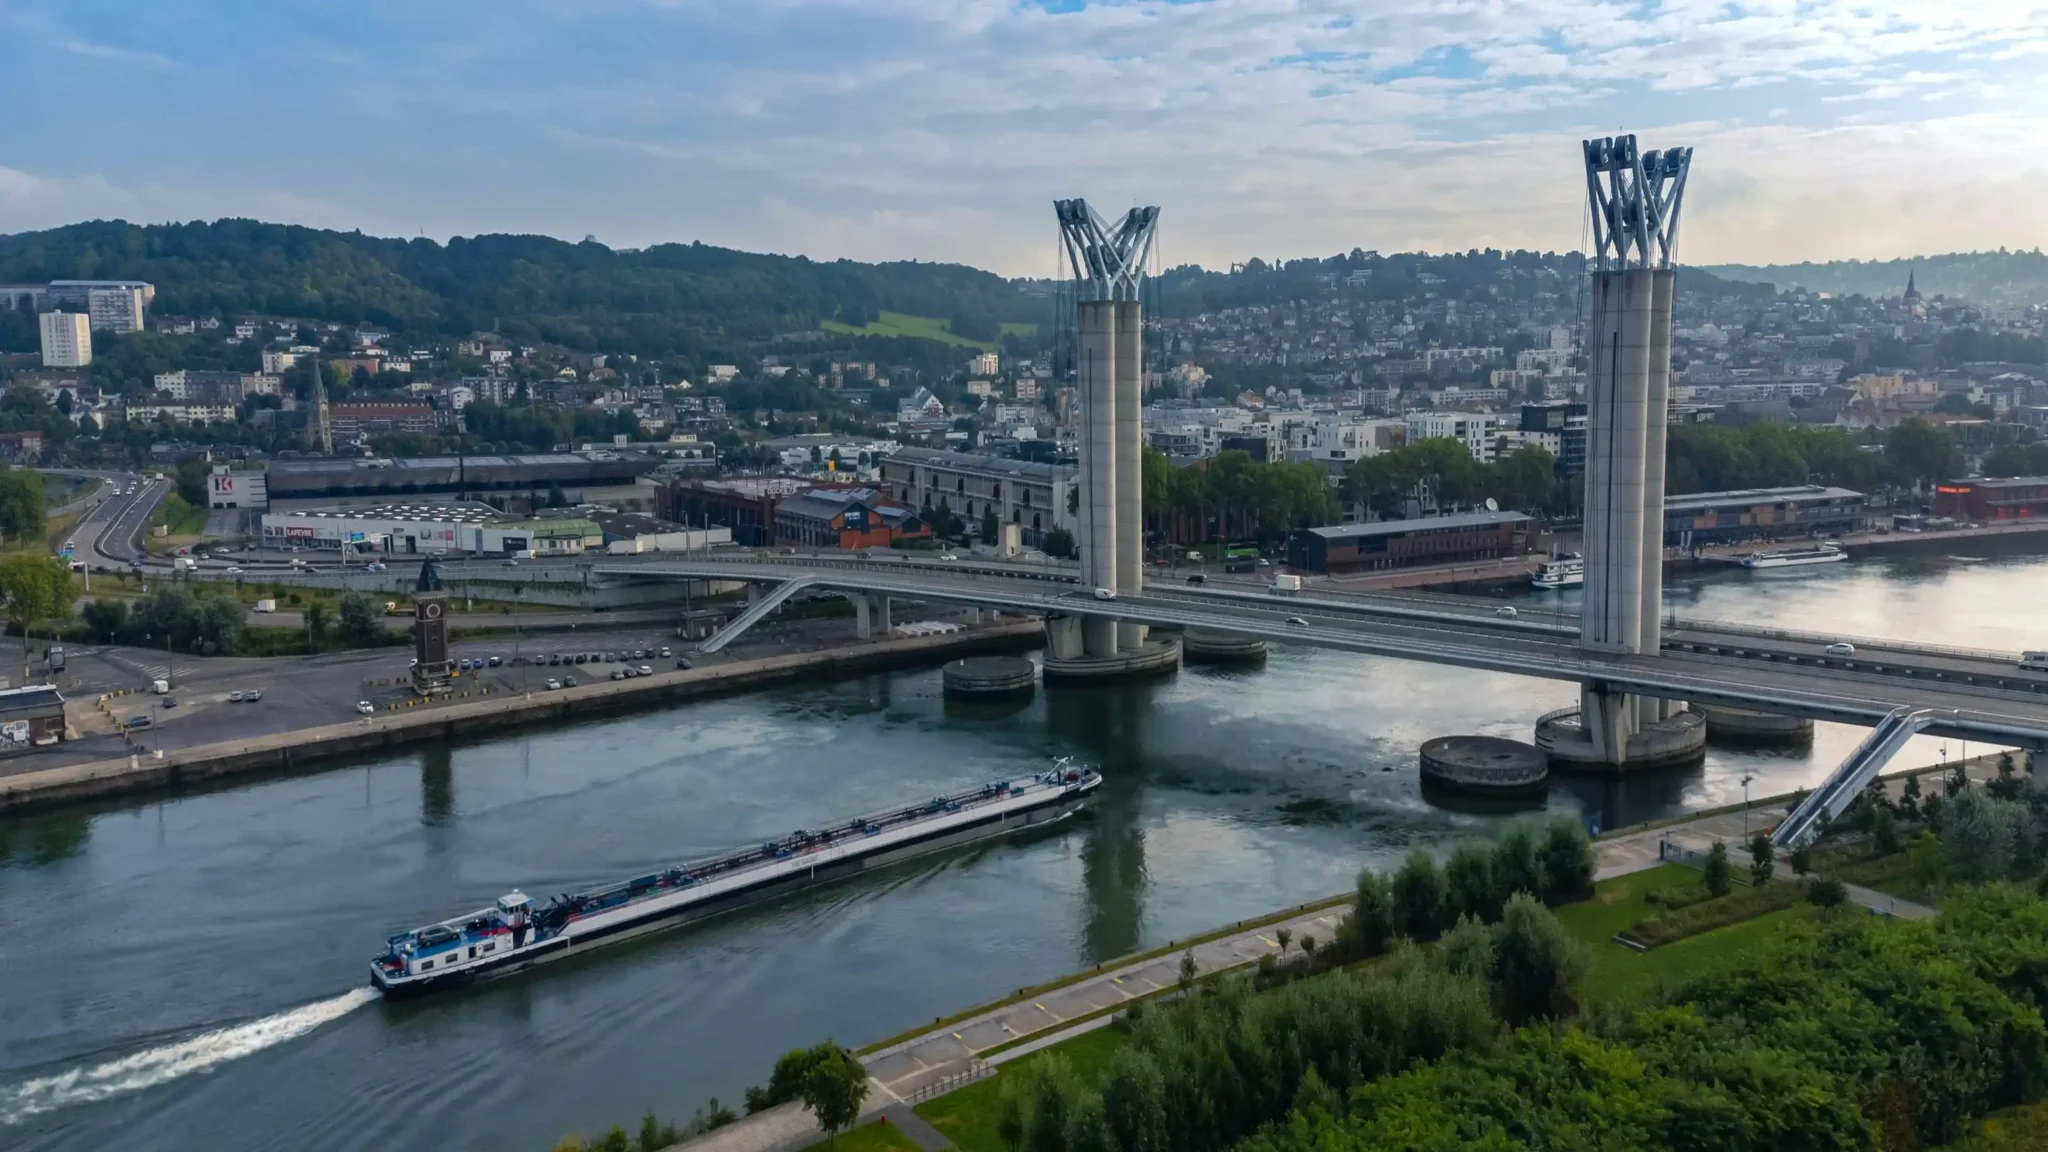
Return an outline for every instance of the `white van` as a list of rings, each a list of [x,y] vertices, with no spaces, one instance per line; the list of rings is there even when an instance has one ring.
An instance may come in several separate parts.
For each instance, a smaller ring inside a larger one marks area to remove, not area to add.
[[[169,681],[159,677],[152,682],[152,693],[162,695],[167,694],[171,691]]]
[[[2025,670],[2048,671],[2048,651],[2028,651],[2022,653],[2018,666]]]

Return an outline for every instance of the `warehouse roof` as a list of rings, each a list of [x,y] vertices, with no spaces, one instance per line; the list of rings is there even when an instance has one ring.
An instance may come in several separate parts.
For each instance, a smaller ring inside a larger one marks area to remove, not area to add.
[[[1844,488],[1816,485],[1748,489],[1701,493],[1667,497],[1665,505],[1667,511],[1703,509],[1728,505],[1746,506],[1765,503],[1844,499],[1861,499],[1865,494]]]
[[[1329,540],[1352,539],[1403,534],[1419,531],[1448,530],[1493,526],[1505,523],[1523,523],[1531,519],[1528,515],[1517,512],[1500,511],[1467,513],[1405,520],[1384,521],[1310,528],[1303,530]]]

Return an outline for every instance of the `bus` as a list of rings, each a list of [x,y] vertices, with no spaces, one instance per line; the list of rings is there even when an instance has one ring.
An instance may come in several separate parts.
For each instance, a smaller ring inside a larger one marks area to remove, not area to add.
[[[1224,553],[1224,572],[1229,573],[1253,572],[1257,566],[1259,555],[1258,549],[1255,543],[1227,544]]]

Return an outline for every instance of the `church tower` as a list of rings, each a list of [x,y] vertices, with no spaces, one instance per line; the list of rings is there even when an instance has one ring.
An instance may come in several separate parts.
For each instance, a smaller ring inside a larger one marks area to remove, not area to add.
[[[321,373],[320,355],[316,352],[312,358],[313,384],[306,430],[307,449],[324,456],[330,456],[334,453],[327,397]]]

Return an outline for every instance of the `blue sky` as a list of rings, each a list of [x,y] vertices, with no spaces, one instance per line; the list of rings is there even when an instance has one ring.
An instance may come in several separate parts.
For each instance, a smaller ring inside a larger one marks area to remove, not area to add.
[[[1584,213],[1579,138],[1634,130],[1648,147],[1688,143],[1697,149],[1680,256],[1694,262],[1869,258],[2048,241],[2048,0],[420,0],[314,4],[296,0],[0,0],[0,233],[115,215],[140,222],[238,215],[397,235],[527,231],[632,246],[680,239],[833,258],[959,260],[1017,275],[1056,270],[1051,199],[1081,194],[1105,209],[1157,202],[1165,259],[1208,264],[1364,248],[1579,247]]]

